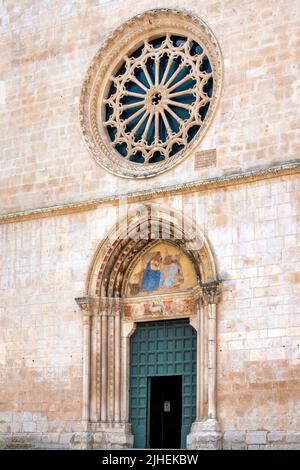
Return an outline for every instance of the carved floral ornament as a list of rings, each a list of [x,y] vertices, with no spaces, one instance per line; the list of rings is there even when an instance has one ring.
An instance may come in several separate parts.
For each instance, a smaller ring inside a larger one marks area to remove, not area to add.
[[[90,152],[97,162],[107,170],[119,176],[144,178],[153,176],[172,167],[188,155],[203,137],[214,115],[220,93],[222,77],[222,65],[220,49],[214,36],[206,24],[194,15],[182,11],[161,9],[149,11],[133,18],[116,30],[106,41],[96,55],[89,69],[82,89],[80,105],[80,119],[83,136]]]

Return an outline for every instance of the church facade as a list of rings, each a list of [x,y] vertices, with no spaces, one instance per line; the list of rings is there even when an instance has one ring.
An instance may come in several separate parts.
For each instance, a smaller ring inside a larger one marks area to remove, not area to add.
[[[72,2],[57,1],[24,6],[13,2],[3,7],[2,33],[4,40],[0,94],[1,119],[0,222],[1,265],[0,272],[0,381],[0,447],[5,448],[61,448],[86,449],[109,448],[268,449],[300,449],[300,361],[299,140],[299,40],[298,1],[214,1],[159,1],[107,0]]]

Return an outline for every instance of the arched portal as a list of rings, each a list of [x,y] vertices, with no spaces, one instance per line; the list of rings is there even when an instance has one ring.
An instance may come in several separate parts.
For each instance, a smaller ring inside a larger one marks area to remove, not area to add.
[[[132,447],[133,439],[129,418],[130,337],[134,332],[138,323],[148,321],[165,321],[186,318],[197,332],[196,399],[196,416],[187,439],[188,448],[218,447],[220,437],[216,412],[216,305],[219,298],[220,286],[212,253],[207,241],[195,224],[178,212],[165,210],[155,205],[147,205],[136,210],[117,226],[99,246],[92,262],[86,285],[86,296],[76,299],[83,312],[84,369],[83,374],[83,419],[92,438],[92,447]]]

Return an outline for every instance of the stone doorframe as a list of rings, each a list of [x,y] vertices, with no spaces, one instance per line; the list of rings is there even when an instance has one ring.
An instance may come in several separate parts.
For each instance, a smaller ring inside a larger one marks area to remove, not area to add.
[[[166,240],[165,234],[184,251],[193,261],[199,280],[199,286],[194,290],[195,311],[189,313],[190,323],[197,331],[197,358],[196,419],[187,438],[187,447],[191,449],[220,449],[221,433],[217,418],[216,374],[217,370],[216,349],[217,325],[217,305],[220,298],[221,284],[216,275],[216,269],[212,253],[207,241],[196,227],[180,213],[165,211],[152,205],[150,209],[135,211],[132,216],[111,233],[100,245],[92,263],[88,278],[86,295],[75,299],[83,313],[83,385],[82,418],[86,435],[86,446],[92,448],[133,447],[133,440],[129,418],[129,408],[130,338],[134,331],[136,323],[125,318],[123,310],[124,304],[123,288],[128,266],[140,250],[153,243],[151,236],[142,239],[131,235],[148,231],[152,236],[155,231],[161,241]],[[153,317],[153,320],[172,319],[168,317]]]

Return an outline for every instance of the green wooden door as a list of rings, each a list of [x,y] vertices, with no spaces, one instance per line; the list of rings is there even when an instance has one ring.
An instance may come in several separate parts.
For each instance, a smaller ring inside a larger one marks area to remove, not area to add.
[[[134,436],[134,448],[148,448],[147,429],[148,425],[147,418],[150,398],[149,394],[148,377],[178,375],[182,375],[182,415],[181,448],[186,448],[186,437],[196,416],[196,331],[190,326],[187,318],[178,320],[138,323],[135,333],[131,338],[130,359],[130,420]]]

